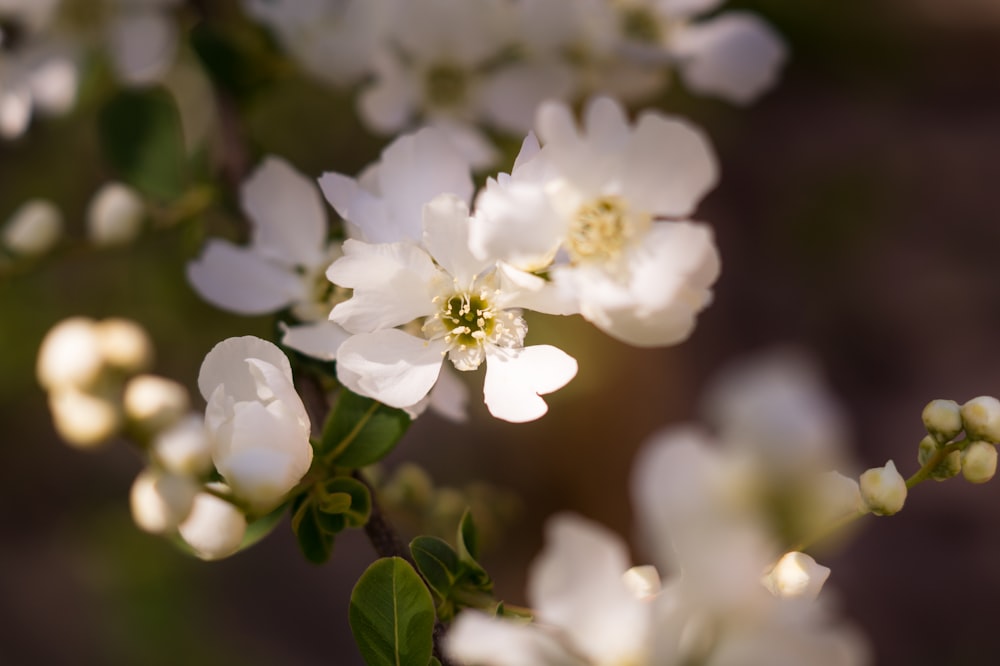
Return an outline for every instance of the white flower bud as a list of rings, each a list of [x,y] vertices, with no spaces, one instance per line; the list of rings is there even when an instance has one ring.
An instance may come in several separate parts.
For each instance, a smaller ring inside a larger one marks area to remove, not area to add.
[[[817,564],[813,558],[803,553],[794,551],[785,554],[777,563],[771,571],[762,578],[762,583],[775,597],[787,599],[796,598],[815,600],[818,596],[831,571],[829,568]]]
[[[185,414],[189,407],[189,397],[186,388],[177,382],[163,377],[152,375],[139,375],[128,382],[125,387],[123,400],[126,416],[148,432],[159,431],[173,424]]]
[[[130,503],[133,519],[140,528],[153,534],[163,534],[172,531],[188,517],[199,489],[194,480],[187,476],[163,472],[153,469],[145,469],[136,479],[131,489]]]
[[[121,415],[118,406],[105,398],[85,392],[73,387],[62,387],[49,394],[49,406],[52,413],[54,425],[59,435],[69,443],[82,448],[93,448],[103,443],[116,433],[121,423]]]
[[[211,448],[202,417],[196,414],[190,414],[189,416],[157,434],[152,442],[151,448],[153,457],[162,467],[175,473],[202,476],[212,469],[212,459]]]
[[[104,184],[91,200],[87,212],[87,228],[89,237],[94,244],[101,246],[124,245],[135,239],[141,231],[143,220],[145,216],[145,205],[138,193],[130,187],[118,182]]]
[[[932,435],[926,435],[921,441],[918,446],[918,464],[921,466],[925,465],[937,452],[941,445]]]
[[[243,513],[232,504],[209,493],[203,492],[196,495],[192,509],[187,518],[178,527],[179,532],[184,541],[189,544],[200,558],[207,560],[220,559],[232,554],[239,548],[247,528],[247,522]]]
[[[650,599],[656,596],[661,590],[661,580],[655,567],[651,565],[644,565],[630,568],[623,575],[623,581],[630,592],[632,592],[636,598],[641,600]]]
[[[107,364],[126,372],[138,372],[145,369],[151,365],[153,357],[153,347],[148,335],[141,326],[130,320],[119,318],[110,318],[97,323],[96,328],[102,356]]]
[[[961,416],[968,436],[994,443],[1000,443],[1000,401],[991,396],[980,396],[965,403],[961,408]]]
[[[56,206],[48,201],[36,199],[25,203],[13,213],[0,234],[0,239],[6,247],[17,254],[34,256],[43,254],[49,250],[57,243],[62,232],[63,224],[62,214]]]
[[[66,387],[87,387],[93,385],[100,375],[103,364],[100,341],[94,321],[83,317],[73,317],[61,321],[48,332],[43,340],[39,350],[36,367],[37,379],[42,386],[50,391]]]
[[[962,473],[966,480],[972,483],[984,483],[990,480],[996,472],[998,455],[995,445],[989,442],[978,441],[970,444],[961,454]]]
[[[957,436],[964,429],[959,405],[955,401],[938,399],[930,402],[926,405],[922,413],[922,420],[929,433],[938,436],[942,442],[946,442]]]
[[[813,487],[813,498],[816,503],[815,512],[816,521],[821,524],[834,521],[850,514],[863,512],[866,508],[857,480],[853,479],[835,471],[830,471],[818,476]]]
[[[907,495],[907,489],[903,478],[897,471],[894,464],[890,459],[884,467],[869,469],[861,475],[859,484],[862,496],[869,509],[877,515],[893,515],[902,509]]]

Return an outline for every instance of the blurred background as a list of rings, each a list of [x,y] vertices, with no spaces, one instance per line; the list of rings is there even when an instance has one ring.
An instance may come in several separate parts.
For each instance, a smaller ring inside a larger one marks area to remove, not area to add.
[[[895,0],[817,5],[789,0],[729,3],[762,13],[787,40],[792,55],[777,88],[746,109],[687,95],[679,85],[662,98],[661,107],[690,116],[713,137],[722,167],[721,184],[707,197],[696,216],[714,226],[724,265],[714,304],[702,314],[692,339],[668,350],[637,350],[612,340],[577,318],[529,320],[534,342],[554,340],[580,361],[580,374],[567,388],[549,397],[550,413],[537,423],[514,425],[493,421],[475,396],[470,423],[456,426],[430,413],[416,421],[384,468],[416,459],[439,485],[460,489],[479,479],[516,496],[520,510],[484,561],[501,599],[524,603],[524,570],[542,545],[542,521],[554,511],[574,510],[632,537],[627,487],[632,458],[644,440],[664,425],[698,419],[700,391],[727,362],[789,343],[811,351],[850,416],[857,471],[895,459],[905,476],[915,470],[921,408],[932,398],[965,399],[1000,392],[1000,203],[1000,6],[992,0]],[[221,207],[198,219],[151,231],[127,248],[93,250],[84,243],[83,212],[91,193],[112,176],[101,157],[93,122],[109,83],[99,62],[85,80],[76,111],[68,116],[36,122],[22,139],[0,143],[0,219],[29,197],[49,197],[65,211],[69,239],[53,255],[0,277],[0,664],[361,664],[347,629],[347,601],[354,581],[374,556],[362,533],[343,533],[328,565],[305,563],[286,524],[255,547],[222,562],[202,563],[134,527],[128,512],[128,490],[143,461],[122,441],[92,454],[71,449],[56,438],[33,370],[39,340],[55,322],[70,315],[133,317],[150,331],[158,349],[155,371],[193,387],[202,358],[215,342],[232,335],[272,335],[273,321],[227,315],[200,301],[184,280],[184,266],[207,235],[232,234],[233,212]],[[865,518],[854,539],[820,555],[840,607],[870,638],[878,664],[974,666],[997,663],[1000,635],[994,628],[1000,577],[1000,484],[975,487],[957,479],[919,487],[896,518]],[[352,174],[373,159],[385,141],[363,131],[349,97],[299,75],[284,73],[239,107],[252,154],[282,154],[307,175],[333,169]],[[240,21],[233,4],[222,2],[215,19]]]

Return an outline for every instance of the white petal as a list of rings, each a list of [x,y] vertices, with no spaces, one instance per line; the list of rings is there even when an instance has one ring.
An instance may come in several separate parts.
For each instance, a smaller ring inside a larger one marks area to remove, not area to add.
[[[676,18],[680,18],[702,14],[708,12],[722,4],[723,0],[657,0],[657,7],[663,14],[672,16]]]
[[[623,576],[631,565],[622,539],[597,524],[569,514],[561,514],[551,519],[546,526],[546,548],[532,565],[529,575],[528,599],[541,622],[564,628],[572,638],[573,645],[593,663],[638,663],[645,650],[651,608],[633,595],[624,582]]]
[[[608,97],[596,97],[589,102],[584,112],[584,126],[588,142],[601,152],[610,152],[618,150],[628,138],[628,121],[623,108],[619,103]]]
[[[437,263],[454,278],[461,288],[468,288],[475,276],[489,267],[492,262],[479,260],[473,256],[469,248],[469,229],[470,225],[469,210],[467,203],[455,196],[446,194],[436,197],[423,208],[423,243]]]
[[[502,298],[500,302],[504,308],[521,308],[552,315],[569,315],[579,313],[579,301],[575,292],[569,289],[566,283],[548,281],[536,275],[519,270],[502,262],[498,267],[498,273],[500,277]]]
[[[484,400],[491,414],[498,418],[512,422],[526,422],[539,418],[548,411],[547,403],[539,396],[555,391],[566,385],[577,373],[577,361],[561,350],[547,344],[517,349],[506,349],[490,346],[486,348],[487,368],[484,384]]]
[[[535,61],[506,66],[488,79],[482,92],[483,112],[498,129],[515,134],[524,134],[532,128],[537,107],[542,102],[548,99],[560,100],[569,98],[575,86],[573,69],[555,62],[548,63]]]
[[[288,268],[274,264],[254,252],[218,239],[213,239],[207,243],[201,256],[187,265],[186,271],[188,280],[202,298],[219,308],[244,315],[258,315],[276,311],[304,298],[305,287],[300,278]]]
[[[696,92],[717,96],[734,103],[743,104],[751,102],[775,84],[780,69],[786,58],[786,47],[774,29],[756,15],[735,11],[725,13],[707,21],[687,26],[677,32],[672,47],[681,60],[679,68],[687,86]]]
[[[465,383],[458,377],[458,372],[449,364],[444,364],[436,382],[429,395],[430,402],[429,407],[436,413],[449,420],[461,423],[468,419],[467,408],[469,397],[469,390]]]
[[[46,114],[57,115],[68,112],[76,100],[79,84],[79,74],[77,64],[71,55],[57,52],[48,57],[31,71],[29,83],[35,107]]]
[[[317,359],[330,361],[335,360],[337,351],[343,341],[351,335],[337,324],[331,321],[321,321],[290,326],[280,321],[280,326],[283,332],[282,339],[282,344],[306,355]]]
[[[181,536],[196,552],[201,559],[211,560],[223,558],[233,553],[239,548],[247,527],[246,518],[234,505],[208,493],[200,493],[195,498],[192,510],[184,522],[178,528]]]
[[[395,133],[406,125],[414,113],[418,102],[418,92],[411,72],[403,68],[393,55],[383,54],[375,58],[375,81],[362,91],[358,97],[358,111],[363,121],[374,131],[384,134]]]
[[[111,23],[109,38],[114,66],[122,80],[129,84],[145,84],[160,80],[173,62],[177,47],[177,35],[173,18],[162,14],[155,10],[126,11],[118,14]]]
[[[448,630],[444,649],[450,658],[464,663],[491,666],[584,666],[584,662],[572,655],[544,630],[536,625],[490,617],[481,612],[469,610],[461,613]]]
[[[426,396],[438,378],[446,348],[444,342],[424,340],[395,329],[387,329],[368,334],[355,335],[341,345],[337,359],[337,372],[339,380],[354,392],[371,397],[393,407],[402,408],[414,405]]]
[[[623,159],[624,171],[621,176],[624,197],[637,209],[657,215],[676,217],[685,216],[692,212],[705,193],[714,186],[717,180],[717,166],[710,144],[702,131],[684,120],[664,116],[655,112],[648,112],[641,116],[635,129],[629,138]]]
[[[406,234],[401,233],[389,217],[389,209],[385,201],[366,189],[358,180],[333,172],[326,172],[319,180],[319,184],[327,200],[347,223],[347,236],[372,243],[397,242],[405,238]]]
[[[502,185],[495,181],[487,184],[476,199],[476,214],[472,220],[469,235],[470,248],[476,256],[502,260],[522,269],[531,271],[544,269],[551,263],[566,231],[566,222],[552,207],[542,182],[517,179],[511,179]]]
[[[325,258],[327,223],[324,207],[313,181],[302,175],[283,159],[271,155],[259,165],[241,187],[241,205],[253,224],[253,248],[259,254],[289,266],[314,266]]]
[[[229,338],[218,343],[206,356],[201,366],[198,379],[199,390],[207,402],[217,386],[224,386],[226,394],[239,401],[257,401],[256,381],[245,359],[259,359],[277,368],[290,385],[294,381],[289,361],[277,346],[263,339],[251,336]]]
[[[457,121],[446,118],[441,117],[432,119],[430,126],[444,133],[460,156],[472,170],[481,172],[490,168],[497,163],[500,157],[500,152],[490,139],[478,126]]]
[[[344,256],[333,263],[327,271],[328,279],[337,285],[354,289],[352,298],[335,306],[329,317],[350,332],[359,333],[403,325],[417,318],[431,314],[436,308],[433,299],[437,291],[437,284],[443,274],[424,250],[410,243],[396,243],[372,245],[348,239],[343,246]]]
[[[0,92],[0,136],[7,138],[15,138],[23,134],[30,122],[32,110],[32,101],[30,91],[26,88],[17,88]]]

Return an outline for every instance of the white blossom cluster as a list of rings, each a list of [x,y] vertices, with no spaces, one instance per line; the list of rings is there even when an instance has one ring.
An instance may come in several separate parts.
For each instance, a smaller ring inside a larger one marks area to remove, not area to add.
[[[309,72],[337,86],[363,83],[357,102],[362,119],[377,133],[394,134],[424,123],[440,127],[452,137],[477,169],[491,165],[498,156],[483,128],[519,136],[530,129],[536,106],[546,99],[576,100],[602,93],[628,101],[648,99],[664,88],[675,70],[690,90],[740,104],[749,103],[772,86],[785,59],[785,46],[775,31],[757,16],[738,10],[701,18],[721,6],[720,0],[326,0],[244,0],[248,13],[270,27],[287,51]]]
[[[588,104],[581,129],[565,105],[546,103],[537,114],[540,143],[530,134],[510,174],[501,174],[474,197],[470,166],[444,133],[431,127],[399,138],[358,179],[327,172],[318,181],[324,195],[346,223],[343,244],[327,241],[326,218],[314,187],[282,161],[270,157],[244,185],[241,202],[253,226],[251,244],[243,248],[215,239],[189,268],[189,280],[205,298],[225,309],[250,314],[287,309],[304,324],[287,328],[284,343],[311,356],[336,361],[339,381],[353,391],[417,414],[428,402],[446,414],[460,414],[463,393],[443,366],[466,372],[485,365],[484,400],[492,415],[515,423],[539,418],[548,408],[540,396],[562,387],[576,374],[577,362],[553,345],[526,346],[525,309],[557,315],[579,314],[615,338],[640,346],[673,345],[690,335],[697,313],[708,304],[720,264],[709,227],[687,219],[716,178],[715,158],[703,133],[683,120],[647,112],[632,126],[618,103],[601,97]]]
[[[549,522],[545,549],[529,570],[528,600],[535,616],[530,625],[469,610],[460,614],[446,643],[451,657],[461,663],[491,666],[523,664],[597,666],[617,664],[641,665],[702,664],[706,666],[783,664],[852,665],[869,663],[865,644],[853,629],[836,620],[830,602],[819,593],[830,571],[803,553],[788,551],[768,520],[767,508],[793,465],[799,475],[824,466],[842,445],[844,431],[835,406],[803,357],[782,351],[733,369],[710,391],[709,406],[719,430],[718,440],[693,427],[673,428],[654,437],[641,452],[634,465],[632,489],[640,537],[656,564],[632,568],[623,540],[605,528],[575,516],[559,515]],[[781,447],[793,447],[802,435],[825,443],[776,471],[773,466]],[[853,511],[860,501],[856,483],[847,495]],[[752,437],[733,439],[735,432],[752,433]]]
[[[275,508],[308,471],[312,460],[309,417],[293,386],[289,361],[275,345],[255,337],[231,338],[218,344],[205,358],[198,380],[199,391],[208,403],[204,416],[191,411],[189,393],[179,382],[143,372],[152,364],[152,347],[147,334],[136,323],[123,319],[92,320],[76,316],[57,324],[44,339],[38,355],[37,374],[41,385],[49,391],[49,404],[57,431],[67,442],[86,449],[101,446],[118,433],[125,434],[143,446],[148,463],[132,485],[131,506],[134,519],[143,530],[158,534],[178,534],[202,559],[216,559],[234,553],[242,544],[249,517],[260,516]]]

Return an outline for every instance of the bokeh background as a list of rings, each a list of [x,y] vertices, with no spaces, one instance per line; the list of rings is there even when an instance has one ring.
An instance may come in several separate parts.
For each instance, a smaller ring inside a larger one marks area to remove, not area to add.
[[[919,412],[928,400],[1000,393],[1000,6],[993,0],[886,0],[862,3],[805,3],[793,0],[730,3],[762,12],[788,40],[792,57],[779,86],[749,109],[687,96],[678,86],[662,99],[662,107],[691,116],[713,136],[722,166],[722,180],[697,215],[715,227],[724,265],[715,298],[688,343],[661,351],[636,350],[611,340],[576,318],[531,320],[533,340],[555,340],[581,361],[578,379],[549,399],[551,413],[536,423],[517,426],[493,421],[474,399],[471,422],[461,427],[429,415],[418,420],[385,466],[418,459],[437,484],[459,488],[478,478],[519,496],[520,513],[484,561],[496,578],[498,597],[523,603],[524,569],[541,546],[542,522],[553,511],[574,510],[632,537],[627,485],[632,457],[645,438],[666,424],[696,419],[701,388],[730,360],[789,343],[811,350],[850,415],[859,469],[894,459],[904,472],[915,469],[916,444],[923,435]],[[202,356],[215,342],[231,335],[271,335],[272,321],[223,314],[200,302],[182,278],[184,263],[198,252],[203,235],[226,232],[235,217],[223,208],[187,225],[150,232],[127,249],[92,250],[83,241],[83,210],[90,195],[111,175],[100,156],[93,120],[107,83],[98,72],[88,80],[76,114],[36,124],[20,141],[0,144],[0,219],[31,195],[52,198],[66,211],[71,239],[51,258],[0,279],[0,664],[361,664],[347,629],[347,601],[353,583],[373,555],[362,534],[344,534],[327,566],[310,565],[300,556],[286,523],[254,548],[221,563],[199,563],[134,527],[127,510],[128,488],[143,462],[122,441],[93,454],[72,450],[56,438],[33,374],[34,355],[44,331],[66,315],[129,316],[149,328],[157,346],[156,371],[193,386]],[[1000,654],[1000,482],[974,487],[957,479],[919,487],[896,518],[866,518],[854,539],[821,556],[841,609],[869,635],[878,665],[994,665]],[[383,141],[364,133],[346,96],[287,72],[241,108],[252,154],[277,153],[309,175],[332,169],[352,173],[375,157]],[[223,2],[217,19],[239,21],[232,3]]]

